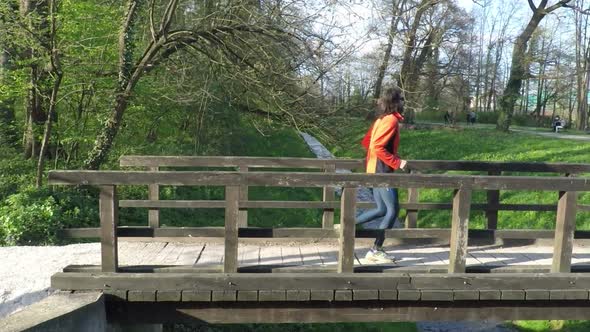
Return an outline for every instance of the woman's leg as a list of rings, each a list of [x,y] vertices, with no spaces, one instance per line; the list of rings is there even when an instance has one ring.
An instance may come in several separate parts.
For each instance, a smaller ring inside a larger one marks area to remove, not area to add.
[[[384,236],[384,230],[392,227],[399,213],[400,208],[399,207],[398,192],[396,188],[376,188],[380,191],[379,194],[386,208],[386,213],[379,227],[380,231],[375,241],[374,245],[374,249],[380,249],[383,245],[385,237]]]
[[[374,188],[372,189],[375,202],[377,206],[377,208],[366,211],[359,216],[356,220],[356,224],[361,224],[375,219],[381,217],[386,214],[387,209],[385,203],[384,203],[380,193],[378,190],[382,188]]]

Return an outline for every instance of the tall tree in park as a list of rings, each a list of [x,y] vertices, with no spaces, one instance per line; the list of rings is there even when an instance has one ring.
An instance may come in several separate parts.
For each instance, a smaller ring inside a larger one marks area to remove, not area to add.
[[[526,54],[529,40],[540,23],[545,16],[559,8],[567,6],[571,0],[561,0],[548,7],[548,0],[541,0],[540,4],[536,6],[533,0],[528,0],[529,6],[533,14],[526,27],[517,38],[513,50],[510,73],[507,83],[500,101],[500,113],[496,128],[502,131],[508,131],[510,126],[515,104],[520,95],[522,81],[528,74],[526,71]]]
[[[278,61],[277,51],[267,45],[273,45],[287,50],[292,39],[291,32],[284,31],[278,27],[276,21],[281,17],[278,13],[272,17],[265,16],[258,1],[235,3],[225,6],[215,6],[211,0],[201,4],[197,2],[186,8],[179,9],[179,0],[168,0],[166,5],[160,6],[154,1],[127,0],[122,27],[119,32],[119,48],[118,81],[114,93],[113,105],[84,164],[86,169],[98,169],[105,160],[120,129],[126,109],[132,100],[136,86],[148,72],[156,70],[165,65],[166,61],[184,51],[192,56],[193,62],[200,57],[207,59],[207,66],[217,66],[218,70],[233,73],[232,80],[241,81],[248,79],[235,73],[251,72],[250,81],[257,83],[261,80],[272,80],[277,71],[266,68]],[[147,31],[147,42],[144,47],[139,46],[143,36],[139,36],[141,31]],[[280,80],[274,80],[275,84],[280,84]],[[184,19],[188,15],[194,16]]]
[[[588,13],[581,10],[587,5],[584,0],[576,0],[574,8],[575,34],[575,57],[576,73],[577,91],[576,95],[577,107],[577,125],[578,129],[582,130],[586,129],[588,120],[588,103],[587,98],[590,87],[590,36],[588,32]]]

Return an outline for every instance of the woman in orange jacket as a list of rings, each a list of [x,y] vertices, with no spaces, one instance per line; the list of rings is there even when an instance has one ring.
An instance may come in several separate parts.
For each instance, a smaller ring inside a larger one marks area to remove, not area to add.
[[[380,114],[363,139],[362,144],[367,149],[366,168],[366,173],[391,173],[398,169],[404,169],[407,162],[399,157],[397,153],[399,142],[399,122],[403,120],[403,112],[404,100],[401,89],[394,87],[386,90],[382,96],[378,99],[377,104]],[[392,227],[399,213],[398,193],[396,188],[381,188],[372,188],[377,207],[361,214],[357,219],[356,223],[361,224],[383,218],[378,227],[380,231],[373,246],[367,254],[366,259],[372,261],[382,263],[394,261],[383,249],[384,237],[384,230]]]

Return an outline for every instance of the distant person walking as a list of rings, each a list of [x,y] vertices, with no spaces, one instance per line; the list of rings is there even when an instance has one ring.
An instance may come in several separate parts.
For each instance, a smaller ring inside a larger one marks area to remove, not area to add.
[[[468,113],[468,118],[469,124],[474,125],[476,121],[476,117],[477,117],[475,112],[473,110]]]
[[[404,99],[401,90],[397,87],[387,89],[377,102],[378,117],[364,137],[362,144],[367,150],[366,163],[366,173],[391,173],[395,170],[405,168],[407,162],[399,157],[397,153],[399,144],[399,122],[403,120]],[[392,227],[399,213],[398,192],[396,188],[373,188],[372,190],[377,208],[362,213],[355,222],[360,225],[384,217],[377,227],[380,231],[372,247],[365,258],[370,261],[381,263],[393,262],[394,258],[387,255],[383,248],[384,238],[384,230]]]
[[[450,115],[449,111],[446,111],[443,117],[444,117],[444,120],[445,124],[450,124],[451,120],[451,113]]]

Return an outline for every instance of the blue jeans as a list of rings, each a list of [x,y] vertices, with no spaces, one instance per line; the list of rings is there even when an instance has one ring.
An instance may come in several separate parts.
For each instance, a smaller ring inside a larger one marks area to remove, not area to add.
[[[374,245],[377,249],[382,246],[384,242],[384,229],[392,228],[395,221],[398,216],[400,208],[398,197],[398,192],[396,188],[372,188],[373,194],[377,207],[374,209],[366,211],[359,216],[356,221],[356,224],[362,224],[383,217],[382,221],[377,227],[380,231],[375,241]]]

